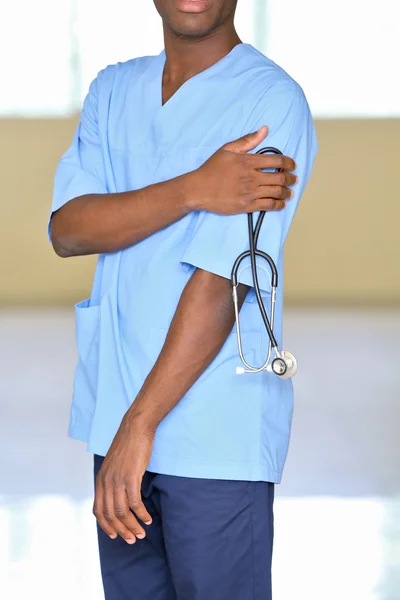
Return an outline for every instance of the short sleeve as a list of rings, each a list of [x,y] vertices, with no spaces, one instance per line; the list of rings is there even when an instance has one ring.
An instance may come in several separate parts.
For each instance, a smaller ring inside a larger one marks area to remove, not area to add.
[[[98,194],[107,193],[106,180],[104,170],[103,156],[98,125],[98,92],[100,75],[92,82],[82,110],[79,124],[70,147],[60,160],[55,174],[53,198],[48,230],[50,235],[50,223],[52,214],[59,209],[71,199],[87,194]]]
[[[291,80],[289,85],[277,84],[260,100],[250,116],[243,134],[257,130],[263,125],[267,125],[269,129],[268,136],[254,152],[265,146],[275,147],[294,159],[299,182],[294,188],[294,196],[280,212],[268,212],[265,216],[258,242],[258,248],[269,254],[278,265],[284,242],[300,200],[310,176],[317,149],[317,142],[313,122],[307,102],[300,87]],[[237,256],[249,249],[247,215],[224,216],[202,211],[199,215],[191,238],[181,259],[183,266],[190,270],[197,267],[227,278],[231,277],[232,267]],[[259,280],[261,291],[270,292],[270,270],[266,269],[259,269]],[[239,281],[251,287],[253,283],[249,261],[240,272]],[[254,214],[254,224],[259,214]]]

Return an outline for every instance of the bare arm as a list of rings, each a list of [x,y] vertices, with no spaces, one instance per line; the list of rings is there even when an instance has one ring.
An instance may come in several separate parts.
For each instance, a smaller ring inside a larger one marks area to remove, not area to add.
[[[111,194],[84,195],[70,201],[52,215],[51,230],[53,246],[58,255],[64,257],[93,254],[110,253],[132,246],[153,233],[179,220],[191,212],[190,197],[186,183],[187,175],[135,191]]]
[[[217,355],[232,329],[235,319],[229,280],[202,270],[197,269],[185,287],[170,327],[161,353],[135,401],[125,416],[104,461],[97,479],[94,513],[104,531],[113,538],[119,535],[129,543],[135,543],[137,537],[145,537],[145,531],[130,510],[145,524],[150,524],[152,519],[142,503],[140,490],[142,478],[150,459],[155,430],[161,421],[178,403]],[[249,288],[241,285],[237,289],[241,306]]]
[[[58,255],[64,257],[93,254],[112,253],[129,247],[182,218],[192,211],[201,210],[227,215],[266,210],[282,210],[287,199],[293,197],[290,187],[296,183],[297,178],[292,172],[295,168],[294,161],[289,157],[247,154],[265,138],[268,130],[264,127],[257,132],[225,145],[198,169],[182,176],[135,191],[112,194],[97,194],[80,196],[69,201],[53,214],[51,225],[51,234],[53,246]],[[281,173],[263,172],[259,170],[280,168],[286,170]]]

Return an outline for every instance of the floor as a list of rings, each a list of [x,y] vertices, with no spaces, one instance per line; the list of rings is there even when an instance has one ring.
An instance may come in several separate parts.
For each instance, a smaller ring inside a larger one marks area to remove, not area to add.
[[[400,312],[293,310],[286,313],[286,347],[295,353],[302,368],[295,380],[296,410],[291,449],[283,482],[277,491],[274,572],[274,600],[400,600],[400,440],[398,434],[400,415]],[[85,453],[82,445],[65,438],[75,357],[73,317],[71,311],[36,311],[12,312],[2,311],[0,318],[0,447],[3,458],[0,464],[0,597],[5,600],[19,600],[35,596],[43,600],[99,600],[103,598],[99,575],[94,523],[91,513],[92,496],[91,457]]]

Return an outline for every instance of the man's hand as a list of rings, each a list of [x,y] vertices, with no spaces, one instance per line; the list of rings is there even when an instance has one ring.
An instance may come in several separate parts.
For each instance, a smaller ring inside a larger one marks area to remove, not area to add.
[[[297,176],[292,173],[296,168],[294,160],[286,156],[270,154],[260,155],[248,153],[259,145],[267,137],[268,129],[265,125],[258,132],[247,135],[233,142],[226,144],[213,155],[198,169],[188,174],[185,182],[189,185],[187,196],[194,210],[206,210],[210,212],[226,215],[263,211],[281,210],[286,206],[286,201],[293,197],[293,191],[289,188],[297,183]],[[264,169],[282,169],[282,172],[263,172]]]
[[[119,535],[129,544],[135,543],[137,538],[142,540],[146,534],[144,528],[138,521],[150,526],[152,520],[142,501],[141,492],[142,479],[150,459],[154,440],[154,432],[140,422],[140,418],[135,417],[128,411],[124,418],[104,461],[97,477],[93,512],[104,532],[114,539]]]
[[[297,182],[297,177],[291,172],[296,168],[293,159],[276,155],[257,155],[248,153],[264,140],[269,128],[263,127],[257,132],[225,145],[212,156],[199,168],[178,177],[133,191],[108,194],[86,194],[72,199],[54,212],[51,222],[51,233],[53,245],[57,254],[63,257],[117,252],[138,243],[147,237],[181,219],[193,211],[202,210],[227,215],[268,210],[281,210],[293,192],[288,188]],[[284,169],[279,173],[264,173],[262,169]]]

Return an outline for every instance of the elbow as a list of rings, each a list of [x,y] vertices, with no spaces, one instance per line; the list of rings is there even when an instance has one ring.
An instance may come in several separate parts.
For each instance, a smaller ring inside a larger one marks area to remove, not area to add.
[[[51,240],[54,251],[56,255],[62,258],[67,258],[79,255],[78,246],[74,237],[70,232],[63,230],[66,229],[62,226],[62,222],[57,211],[53,216],[51,220],[50,226]]]
[[[70,235],[63,233],[57,231],[57,227],[51,226],[51,239],[53,248],[58,257],[67,258],[80,255],[82,254],[81,249],[74,239]]]
[[[57,256],[61,258],[68,258],[76,255],[73,249],[61,244],[58,240],[53,240],[52,242],[53,248]]]
[[[66,258],[78,255],[77,254],[76,250],[70,242],[69,244],[67,238],[61,238],[56,235],[54,235],[52,231],[52,244],[55,254],[61,258]]]

